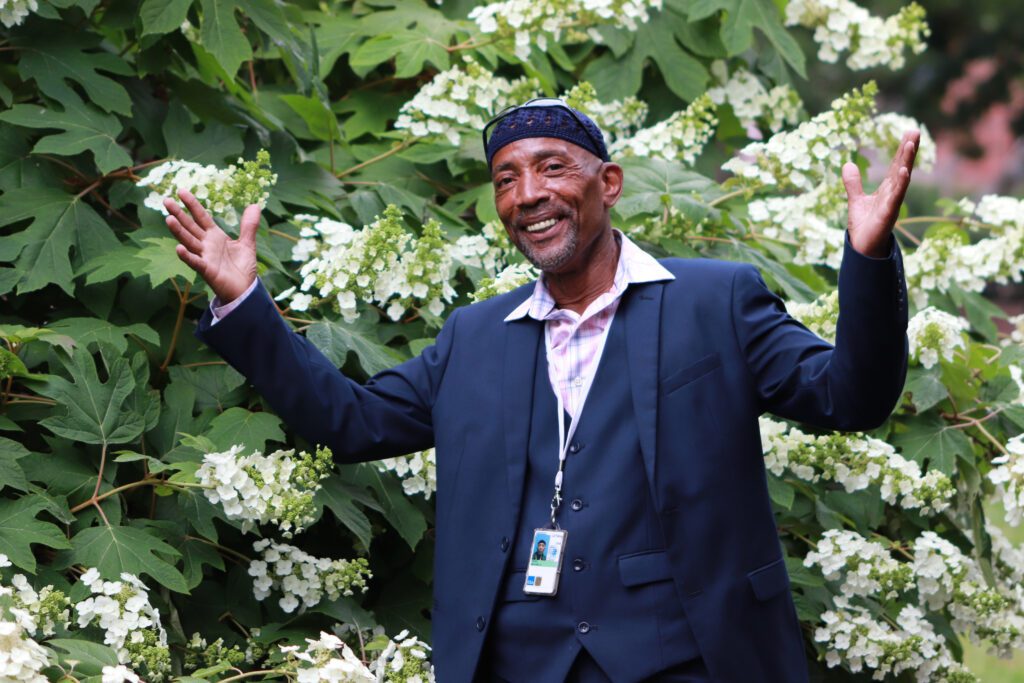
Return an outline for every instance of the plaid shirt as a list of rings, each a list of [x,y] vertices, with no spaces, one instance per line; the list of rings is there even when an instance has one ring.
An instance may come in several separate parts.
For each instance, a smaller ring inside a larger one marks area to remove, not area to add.
[[[533,294],[505,318],[505,323],[527,316],[544,322],[552,345],[547,357],[549,379],[553,390],[560,394],[567,413],[575,417],[585,398],[583,391],[589,377],[596,373],[603,344],[622,296],[629,285],[675,279],[671,273],[619,231],[615,230],[615,236],[621,246],[619,258],[612,287],[593,301],[581,315],[569,309],[558,309],[544,282],[543,276],[536,281]]]

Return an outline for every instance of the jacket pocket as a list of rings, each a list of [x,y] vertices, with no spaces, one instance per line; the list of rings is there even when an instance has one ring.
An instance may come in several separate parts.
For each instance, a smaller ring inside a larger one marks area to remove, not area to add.
[[[661,394],[667,395],[689,383],[709,373],[720,366],[721,362],[719,354],[715,352],[704,357],[692,364],[674,372],[661,381]]]
[[[631,587],[655,582],[668,580],[672,578],[671,566],[666,552],[662,550],[656,550],[620,556],[618,560],[618,567],[621,581],[624,586]]]
[[[757,600],[766,601],[776,596],[789,588],[789,579],[783,557],[746,574]]]

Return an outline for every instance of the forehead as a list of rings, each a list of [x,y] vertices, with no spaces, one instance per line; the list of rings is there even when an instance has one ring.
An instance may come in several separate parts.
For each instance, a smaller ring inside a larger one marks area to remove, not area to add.
[[[556,155],[563,155],[582,160],[583,155],[593,156],[589,152],[574,144],[559,138],[541,137],[529,137],[512,142],[501,148],[494,156],[492,160],[492,167],[496,172],[503,166],[529,163],[538,159]]]

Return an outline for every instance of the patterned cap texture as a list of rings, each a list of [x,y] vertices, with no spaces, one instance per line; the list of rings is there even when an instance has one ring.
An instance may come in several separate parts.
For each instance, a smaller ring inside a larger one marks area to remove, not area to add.
[[[503,147],[518,140],[536,137],[546,137],[562,139],[585,149],[606,162],[610,160],[602,131],[590,118],[574,109],[570,111],[568,107],[545,105],[543,106],[527,106],[514,110],[496,123],[486,146],[487,164],[491,166],[494,155]]]

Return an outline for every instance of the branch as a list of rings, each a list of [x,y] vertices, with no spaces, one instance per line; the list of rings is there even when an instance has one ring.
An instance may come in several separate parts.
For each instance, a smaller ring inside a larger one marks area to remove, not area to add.
[[[339,179],[356,172],[366,167],[400,152],[416,143],[417,139],[406,139],[396,146],[386,151],[356,165],[337,173],[336,176]]]

